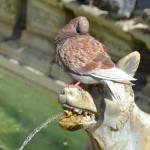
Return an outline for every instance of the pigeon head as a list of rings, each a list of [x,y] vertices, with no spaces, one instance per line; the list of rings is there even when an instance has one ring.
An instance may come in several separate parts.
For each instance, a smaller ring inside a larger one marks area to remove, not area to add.
[[[89,23],[86,17],[82,16],[78,16],[80,17],[77,17],[73,19],[61,29],[60,29],[55,38],[56,43],[62,42],[63,41],[67,38],[77,35],[83,35],[88,33],[89,29]]]
[[[69,22],[71,23],[69,24],[74,24],[75,29],[76,33],[83,34],[87,34],[89,30],[89,23],[86,17],[80,16],[78,17],[77,17]]]

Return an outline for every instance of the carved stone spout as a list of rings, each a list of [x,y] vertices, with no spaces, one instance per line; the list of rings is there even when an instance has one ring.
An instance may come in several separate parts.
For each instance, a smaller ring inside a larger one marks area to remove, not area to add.
[[[125,85],[120,83],[116,83],[112,82],[112,84],[119,97],[121,97],[120,101],[116,100],[110,92],[105,88],[101,85],[91,85],[84,89],[68,88],[64,88],[60,94],[59,101],[62,106],[65,110],[64,116],[60,119],[60,125],[64,128],[68,130],[74,130],[82,128],[87,132],[89,136],[94,150],[102,150],[100,149],[109,150],[150,150],[150,115],[140,110],[134,101],[134,93],[131,85]],[[134,76],[139,64],[140,60],[140,56],[138,52],[134,52],[121,59],[118,63],[118,67],[126,72],[131,75]]]

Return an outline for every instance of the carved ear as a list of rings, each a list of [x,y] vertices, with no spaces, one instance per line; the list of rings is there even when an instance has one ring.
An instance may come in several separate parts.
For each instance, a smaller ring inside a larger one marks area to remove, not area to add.
[[[134,52],[133,52],[120,59],[117,64],[117,67],[121,69],[127,73],[132,76],[134,76],[136,71],[137,71],[140,61],[140,53],[136,51]]]

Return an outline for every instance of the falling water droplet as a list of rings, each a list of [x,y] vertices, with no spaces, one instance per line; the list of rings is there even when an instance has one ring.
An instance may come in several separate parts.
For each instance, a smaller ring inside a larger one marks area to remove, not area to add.
[[[27,137],[24,141],[21,146],[18,150],[23,150],[26,145],[30,142],[32,138],[44,128],[46,128],[48,124],[55,121],[60,119],[63,113],[58,113],[60,114],[56,114],[55,116],[49,118],[43,123],[32,131]]]

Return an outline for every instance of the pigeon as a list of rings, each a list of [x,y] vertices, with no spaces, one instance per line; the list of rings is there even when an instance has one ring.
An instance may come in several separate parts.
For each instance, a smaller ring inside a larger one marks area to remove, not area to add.
[[[96,84],[101,83],[108,86],[110,90],[113,89],[111,81],[112,82],[118,82],[124,84],[129,84],[136,79],[126,73],[120,69],[116,67],[114,62],[111,59],[111,58],[107,52],[107,51],[106,47],[92,36],[89,33],[89,22],[87,18],[83,16],[79,16],[73,19],[61,29],[60,29],[56,35],[55,39],[56,49],[56,60],[59,65],[65,70],[77,81],[84,84]]]

